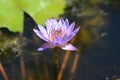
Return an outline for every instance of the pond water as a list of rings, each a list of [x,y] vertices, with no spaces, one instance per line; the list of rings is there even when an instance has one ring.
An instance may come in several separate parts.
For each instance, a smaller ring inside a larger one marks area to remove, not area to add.
[[[77,5],[80,4],[75,2],[79,2],[79,0],[73,1],[73,3],[69,3],[66,9],[65,8],[65,13],[61,16],[66,17],[70,20],[70,22],[76,21],[76,27],[81,24],[81,29],[75,38],[70,42],[80,49],[80,52],[74,52],[64,51],[60,49],[59,52],[59,80],[120,80],[120,46],[119,48],[120,42],[120,36],[119,38],[120,30],[119,32],[120,26],[120,10],[119,6],[120,2],[118,3],[112,3],[112,1],[107,4],[103,1],[103,3],[96,5],[85,3],[81,3],[81,5]],[[17,33],[14,34],[14,38],[8,36],[13,36],[13,34],[11,33],[6,33],[6,30],[3,30],[3,33],[8,34],[12,34],[7,36],[9,39],[14,41],[18,40],[18,44],[10,46],[15,48],[10,48],[10,52],[5,50],[5,56],[0,57],[2,65],[4,69],[9,80],[22,80],[23,78],[26,80],[53,80],[53,56],[54,50],[52,49],[48,49],[42,52],[38,52],[37,49],[44,41],[40,40],[31,29],[35,28],[36,24],[26,13],[25,16],[25,22],[24,27],[25,25],[24,33],[21,39]],[[3,74],[1,72],[0,75],[0,80],[4,80]],[[17,52],[12,52],[12,50],[16,51]]]

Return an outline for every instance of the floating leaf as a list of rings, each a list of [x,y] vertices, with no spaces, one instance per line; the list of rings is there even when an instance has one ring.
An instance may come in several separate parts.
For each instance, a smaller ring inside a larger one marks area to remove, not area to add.
[[[12,31],[14,31],[12,32],[18,31],[22,32],[23,30],[23,11],[22,11],[16,7],[13,1],[11,0],[0,0],[0,27],[6,27]]]
[[[14,32],[18,31],[21,32],[23,31],[23,15],[24,17],[23,13],[24,11],[30,15],[38,24],[44,24],[44,21],[49,18],[53,17],[58,18],[58,15],[62,14],[64,10],[65,4],[65,0],[0,0],[0,26],[1,27],[3,26],[8,28],[9,29]]]

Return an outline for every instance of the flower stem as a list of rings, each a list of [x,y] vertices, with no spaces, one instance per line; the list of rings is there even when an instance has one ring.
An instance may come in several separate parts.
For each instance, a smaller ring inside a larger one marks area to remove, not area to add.
[[[58,80],[58,47],[55,47],[54,58],[54,80]]]

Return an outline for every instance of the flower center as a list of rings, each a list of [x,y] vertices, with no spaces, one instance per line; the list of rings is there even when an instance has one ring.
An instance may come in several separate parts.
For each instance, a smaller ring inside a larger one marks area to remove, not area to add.
[[[63,38],[65,34],[65,31],[60,28],[56,29],[51,30],[51,34],[50,32],[49,37],[50,41],[54,41],[54,37],[56,36],[60,38]]]

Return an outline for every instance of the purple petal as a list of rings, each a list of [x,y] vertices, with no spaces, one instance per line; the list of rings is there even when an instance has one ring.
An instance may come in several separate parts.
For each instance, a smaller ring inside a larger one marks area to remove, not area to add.
[[[76,35],[78,32],[80,28],[80,26],[71,33],[74,35]]]
[[[63,18],[60,18],[58,22],[58,23],[60,27],[63,26],[63,22],[64,22]]]
[[[69,25],[69,23],[68,19],[65,20],[61,17],[58,23],[59,24],[63,27],[64,27],[68,29]]]
[[[54,48],[55,46],[55,45],[48,43],[44,43],[39,49],[38,47],[38,51],[42,51],[48,48]]]
[[[58,23],[59,28],[60,28],[64,31],[66,32],[68,28],[68,27],[69,23],[68,25],[66,21],[63,21],[65,20],[61,17]]]
[[[70,27],[69,26],[69,22],[67,18],[65,21],[66,28]]]
[[[67,35],[64,36],[65,42],[65,43],[71,40],[78,32],[80,28],[80,25],[78,28],[74,30],[71,34]]]
[[[46,41],[49,42],[49,41],[44,35],[42,32],[36,29],[33,29],[33,30],[36,34],[37,36]]]
[[[52,30],[56,27],[58,27],[58,24],[56,19],[54,18],[46,20],[45,25],[46,23],[46,28],[48,35],[50,34]]]
[[[77,48],[73,46],[73,45],[69,43],[66,43],[61,46],[60,47],[64,50],[66,50],[77,51]]]
[[[68,30],[67,34],[68,32],[68,36],[73,30],[75,25],[75,22],[74,22],[69,26],[67,32]]]
[[[51,19],[51,20],[53,27],[57,27],[58,28],[59,27],[58,24],[57,20],[54,18]]]
[[[62,43],[63,45],[64,39],[56,36],[55,36],[54,39],[53,44],[57,46],[61,45]]]
[[[48,19],[45,23],[46,25],[46,29],[48,34],[49,34],[53,27],[51,26],[53,25],[51,21],[51,20]]]
[[[63,18],[62,17],[60,18],[58,23],[63,25],[64,24],[65,26],[65,22]]]
[[[38,27],[42,33],[42,35],[43,33],[45,37],[48,38],[48,35],[45,28],[43,26],[39,25],[38,26]]]

